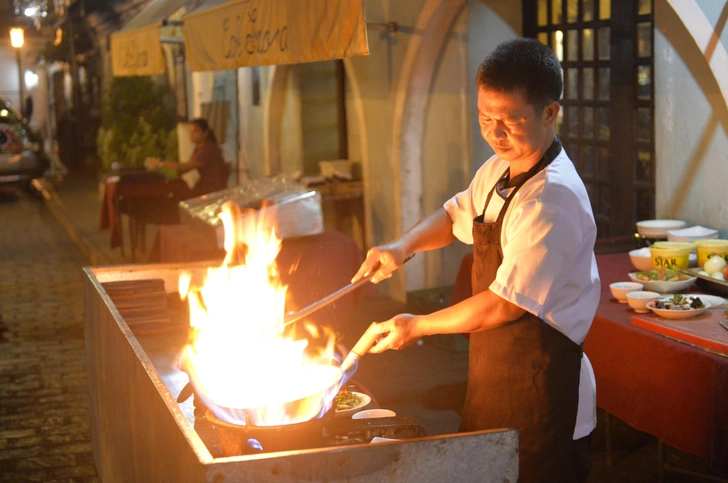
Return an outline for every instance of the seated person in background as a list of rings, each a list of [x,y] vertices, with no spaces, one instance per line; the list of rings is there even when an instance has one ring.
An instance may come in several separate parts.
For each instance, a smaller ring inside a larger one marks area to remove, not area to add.
[[[197,169],[200,176],[198,181],[192,190],[192,196],[196,197],[226,188],[230,169],[229,165],[225,163],[221,149],[218,144],[215,134],[210,128],[206,120],[201,118],[197,118],[190,121],[189,132],[190,140],[196,146],[188,162],[184,163],[173,161],[163,161],[157,158],[150,158],[146,163],[147,167],[154,169],[161,166],[170,169],[174,169],[182,173]]]

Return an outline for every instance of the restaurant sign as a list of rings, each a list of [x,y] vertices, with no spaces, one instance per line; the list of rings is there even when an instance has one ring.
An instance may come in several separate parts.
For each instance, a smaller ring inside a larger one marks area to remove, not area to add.
[[[160,22],[137,29],[115,33],[111,36],[112,70],[114,76],[141,76],[161,74],[165,73],[165,63],[160,40],[160,29],[163,23]]]
[[[140,12],[136,15],[119,31],[111,35],[110,41],[112,72],[114,76],[143,76],[165,74],[165,61],[162,45],[163,38],[181,41],[180,27],[174,25],[185,11],[188,0],[153,0]]]
[[[183,17],[184,40],[188,64],[192,71],[230,70],[246,66],[299,63],[328,60],[369,54],[363,0],[217,0],[213,0]]]

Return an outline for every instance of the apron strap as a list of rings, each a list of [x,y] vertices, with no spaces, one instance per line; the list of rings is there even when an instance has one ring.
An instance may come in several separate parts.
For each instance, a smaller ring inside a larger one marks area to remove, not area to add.
[[[506,199],[504,205],[498,215],[497,222],[502,223],[505,215],[512,200],[519,189],[534,176],[549,165],[558,155],[563,148],[557,135],[554,140],[542,157],[540,161],[531,168],[518,182]],[[493,193],[499,184],[508,180],[510,173],[510,166],[504,172],[490,191],[487,197],[482,214],[483,219]]]

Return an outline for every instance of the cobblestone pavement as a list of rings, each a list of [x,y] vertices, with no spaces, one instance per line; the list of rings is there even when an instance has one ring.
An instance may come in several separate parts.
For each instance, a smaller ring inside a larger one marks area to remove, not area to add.
[[[5,329],[0,347],[0,481],[85,482],[99,481],[92,459],[91,451],[83,333],[83,300],[81,268],[85,263],[68,237],[48,214],[42,202],[20,189],[0,187],[0,313]]]

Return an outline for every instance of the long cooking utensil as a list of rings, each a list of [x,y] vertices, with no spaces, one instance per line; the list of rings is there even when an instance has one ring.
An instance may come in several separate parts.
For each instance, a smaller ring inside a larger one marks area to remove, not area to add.
[[[378,262],[367,275],[361,279],[344,287],[320,300],[313,303],[297,312],[289,312],[284,315],[284,326],[291,324],[305,317],[327,305],[355,290],[370,281],[382,265]],[[404,264],[416,254],[413,254],[405,259]]]

